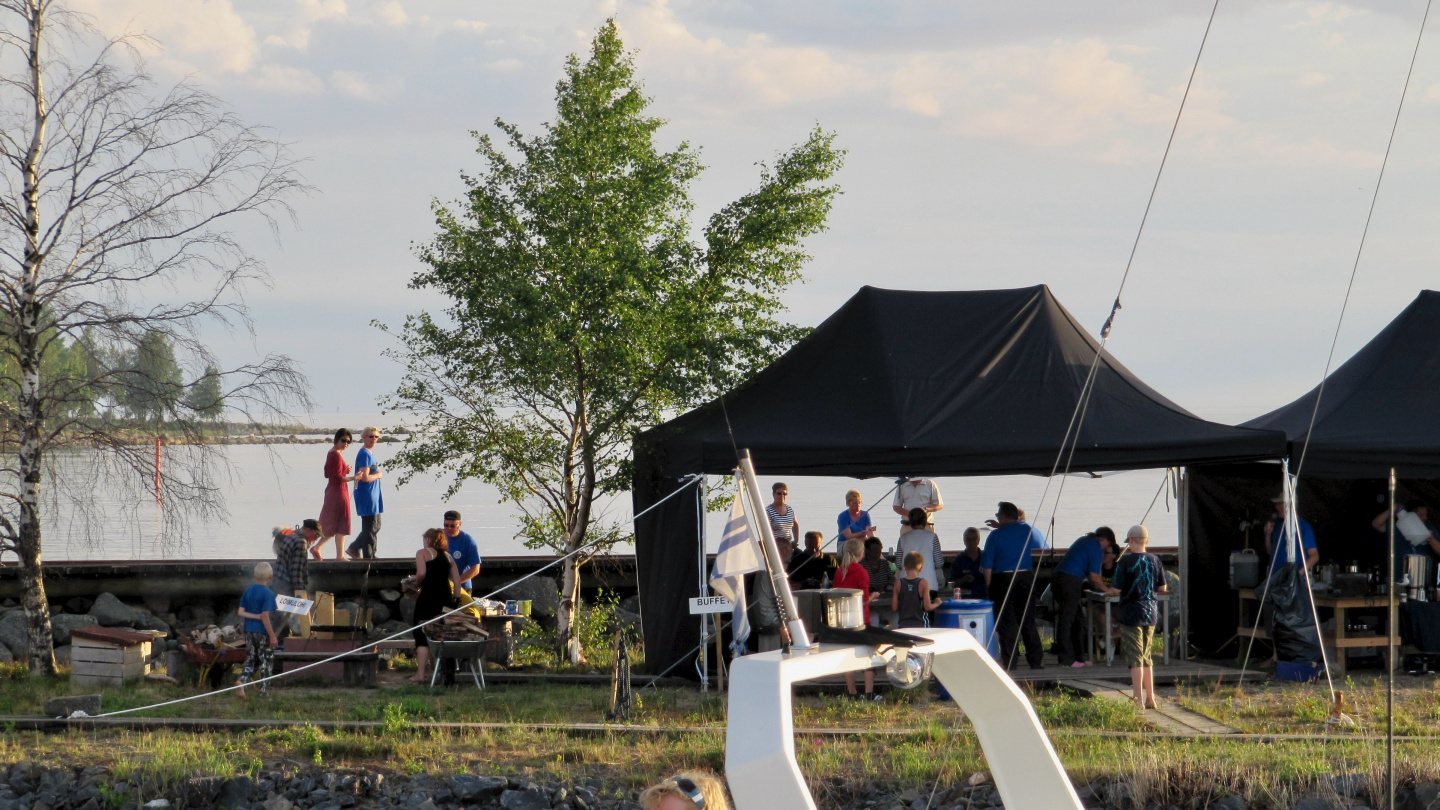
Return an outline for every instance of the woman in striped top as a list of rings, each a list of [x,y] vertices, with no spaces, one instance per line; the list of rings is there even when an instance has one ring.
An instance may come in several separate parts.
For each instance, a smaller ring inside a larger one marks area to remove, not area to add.
[[[794,511],[787,503],[788,491],[787,485],[781,482],[777,482],[772,485],[773,504],[766,506],[766,512],[776,543],[785,542],[794,545],[795,539],[798,535]]]

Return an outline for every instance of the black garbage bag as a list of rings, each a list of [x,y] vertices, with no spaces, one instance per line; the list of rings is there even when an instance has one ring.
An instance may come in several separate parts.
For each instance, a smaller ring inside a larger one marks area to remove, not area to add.
[[[1284,662],[1317,662],[1321,660],[1319,636],[1311,601],[1311,593],[1305,573],[1293,563],[1284,563],[1269,576],[1267,599],[1269,606],[1269,633],[1275,645],[1277,660]],[[1261,583],[1257,589],[1267,589],[1267,584]]]

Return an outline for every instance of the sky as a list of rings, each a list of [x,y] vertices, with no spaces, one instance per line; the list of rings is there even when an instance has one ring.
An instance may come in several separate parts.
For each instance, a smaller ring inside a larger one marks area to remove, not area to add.
[[[213,336],[221,356],[236,363],[269,351],[291,354],[308,374],[320,412],[370,412],[399,379],[399,367],[381,356],[392,340],[374,326],[445,306],[434,294],[407,288],[419,266],[414,249],[435,235],[433,204],[458,198],[462,173],[481,170],[471,132],[494,133],[497,117],[532,132],[553,116],[554,88],[567,53],[582,52],[607,16],[616,19],[659,117],[663,145],[695,144],[707,169],[693,187],[697,222],[756,185],[759,168],[820,124],[848,151],[829,231],[811,238],[807,281],[784,294],[792,322],[816,325],[862,286],[955,290],[1049,285],[1080,322],[1098,334],[1120,281],[1210,9],[1208,0],[1014,0],[1001,4],[925,0],[615,0],[610,2],[358,0],[77,0],[105,33],[144,32],[154,40],[147,63],[162,83],[190,78],[290,144],[314,193],[294,201],[298,221],[275,238],[255,223],[238,233],[269,268],[274,284],[247,294],[257,333]],[[1317,384],[1324,368],[1424,8],[1423,0],[1349,3],[1222,0],[1129,278],[1110,348],[1122,362],[1165,395],[1205,417],[1235,423],[1283,405]],[[1434,259],[1440,246],[1440,39],[1422,45],[1337,348],[1338,365],[1427,287],[1440,285]]]

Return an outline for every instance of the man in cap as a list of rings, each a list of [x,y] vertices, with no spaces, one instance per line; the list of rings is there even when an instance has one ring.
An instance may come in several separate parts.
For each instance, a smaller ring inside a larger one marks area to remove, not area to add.
[[[1292,544],[1288,537],[1286,528],[1287,506],[1283,493],[1275,495],[1271,500],[1274,504],[1275,514],[1265,525],[1264,530],[1266,552],[1271,555],[1271,564],[1269,570],[1271,575],[1287,562],[1292,562],[1290,548]],[[1319,556],[1313,529],[1307,521],[1297,515],[1296,520],[1299,527],[1299,543],[1304,552],[1304,565],[1307,570],[1318,562]]]

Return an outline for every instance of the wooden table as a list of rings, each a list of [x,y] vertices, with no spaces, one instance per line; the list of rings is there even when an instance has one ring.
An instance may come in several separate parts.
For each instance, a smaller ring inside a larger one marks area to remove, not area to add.
[[[1312,592],[1313,603],[1318,608],[1330,608],[1334,613],[1334,631],[1321,634],[1322,643],[1337,649],[1335,665],[1342,678],[1347,672],[1347,650],[1353,648],[1377,647],[1381,649],[1382,658],[1388,658],[1387,638],[1383,635],[1349,637],[1345,636],[1346,614],[1349,609],[1361,609],[1388,608],[1388,596],[1374,595],[1358,597],[1339,597],[1323,592]],[[1253,589],[1239,589],[1239,619],[1238,636],[1270,640],[1269,632],[1250,619],[1247,602],[1259,602],[1260,595]],[[1400,642],[1397,630],[1387,618],[1385,622],[1386,628],[1398,649]],[[1396,662],[1386,660],[1386,664],[1393,667]]]
[[[1095,605],[1104,604],[1104,637],[1106,648],[1106,666],[1113,666],[1115,649],[1112,632],[1112,605],[1118,604],[1120,597],[1106,595],[1096,591],[1085,591],[1084,600]],[[1168,665],[1170,661],[1170,632],[1168,603],[1170,599],[1170,594],[1155,594],[1163,624],[1163,663]],[[1087,611],[1087,660],[1093,661],[1094,643],[1094,611]]]

